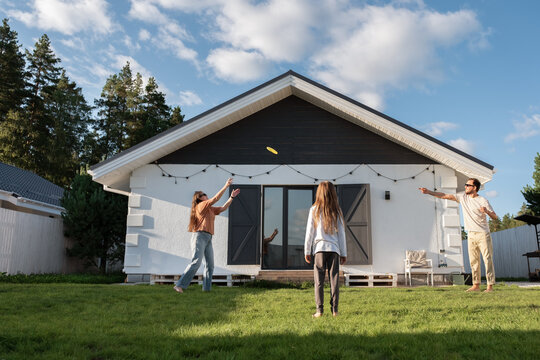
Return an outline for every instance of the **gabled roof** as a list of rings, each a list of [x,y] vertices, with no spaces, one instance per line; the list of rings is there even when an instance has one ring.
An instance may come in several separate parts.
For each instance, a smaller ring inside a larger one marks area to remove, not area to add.
[[[289,71],[234,98],[114,156],[92,167],[89,172],[95,181],[119,190],[129,191],[129,176],[132,171],[228,126],[289,96],[294,95],[340,117],[380,135],[390,140],[449,167],[466,176],[476,177],[483,183],[491,180],[494,170],[493,166],[459,150],[401,122],[292,71]]]
[[[57,207],[61,207],[60,199],[63,197],[64,189],[37,175],[31,172],[0,162],[0,191],[11,194],[14,198],[22,198],[45,204],[51,205]]]

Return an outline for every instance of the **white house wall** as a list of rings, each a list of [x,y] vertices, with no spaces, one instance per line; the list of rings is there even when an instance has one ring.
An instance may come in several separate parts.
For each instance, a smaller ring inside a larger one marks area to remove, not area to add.
[[[463,258],[460,237],[459,209],[457,204],[421,194],[418,188],[425,187],[448,193],[456,193],[457,182],[454,170],[442,165],[435,166],[435,173],[425,171],[418,175],[428,165],[370,165],[374,170],[385,176],[395,179],[407,178],[396,182],[378,175],[363,164],[353,174],[336,181],[335,184],[369,184],[371,197],[372,265],[358,266],[343,266],[343,270],[350,273],[373,272],[403,273],[403,258],[407,249],[426,249],[434,264],[445,263],[447,267],[436,267],[435,273],[462,272]],[[181,274],[191,259],[190,239],[192,234],[187,232],[192,195],[197,190],[203,190],[211,197],[221,188],[230,174],[212,165],[207,171],[186,179],[165,178],[157,165],[146,165],[134,171],[131,177],[131,193],[129,205],[125,267],[126,274]],[[228,210],[216,217],[213,243],[215,258],[215,274],[257,274],[260,269],[260,265],[227,265]],[[235,176],[234,183],[248,185],[313,185],[314,181],[284,166],[267,174],[251,179]],[[321,179],[338,177],[351,171],[356,165],[295,165],[294,168],[313,177]],[[275,165],[223,165],[223,168],[236,174],[254,175],[271,170]],[[205,165],[160,165],[169,173],[176,176],[189,176],[205,168]],[[226,193],[216,206],[222,205],[228,197]],[[390,191],[390,201],[384,198],[385,191]]]

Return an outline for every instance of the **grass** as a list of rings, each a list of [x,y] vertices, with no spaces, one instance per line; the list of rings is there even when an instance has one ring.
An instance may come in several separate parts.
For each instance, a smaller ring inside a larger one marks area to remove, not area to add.
[[[0,283],[0,359],[244,359],[506,359],[537,359],[540,346],[540,290],[497,285],[494,293],[465,293],[466,286],[438,288],[422,287],[418,288],[366,289],[341,288],[340,317],[334,318],[326,313],[321,319],[311,319],[314,308],[313,289],[291,288],[268,289],[261,287],[224,288],[214,287],[211,293],[202,293],[200,286],[192,286],[182,295],[175,293],[170,286],[138,286],[59,284],[14,284]]]
[[[107,284],[120,283],[124,282],[125,274],[119,272],[115,273],[102,275],[103,274],[89,274],[85,273],[77,274],[24,274],[8,275],[5,273],[0,273],[0,283],[15,283],[19,284],[24,283],[31,283],[35,284],[40,283],[67,283],[90,284]]]

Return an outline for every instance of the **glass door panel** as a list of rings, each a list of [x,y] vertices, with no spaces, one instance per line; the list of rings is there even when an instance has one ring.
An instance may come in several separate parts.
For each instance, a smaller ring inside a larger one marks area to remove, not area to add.
[[[289,188],[287,192],[287,252],[286,256],[287,262],[287,268],[311,268],[311,266],[304,261],[304,244],[307,220],[309,214],[309,210],[313,202],[313,188],[301,189]]]
[[[262,269],[278,269],[283,268],[283,256],[284,252],[283,241],[283,203],[284,189],[281,187],[266,187],[264,190],[264,213],[263,222]],[[277,231],[277,234],[273,234]]]

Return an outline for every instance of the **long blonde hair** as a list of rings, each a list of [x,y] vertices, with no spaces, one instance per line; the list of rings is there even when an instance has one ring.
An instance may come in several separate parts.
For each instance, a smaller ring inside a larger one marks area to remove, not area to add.
[[[195,191],[195,192],[192,199],[192,204],[191,208],[190,221],[188,227],[188,231],[192,233],[197,225],[196,210],[196,206],[203,200],[199,199],[204,195],[204,191]]]
[[[339,206],[336,190],[334,185],[328,181],[322,181],[317,188],[314,213],[314,224],[316,228],[321,217],[322,219],[322,224],[324,232],[328,234],[332,234],[338,232],[338,221],[343,219],[343,213]]]

